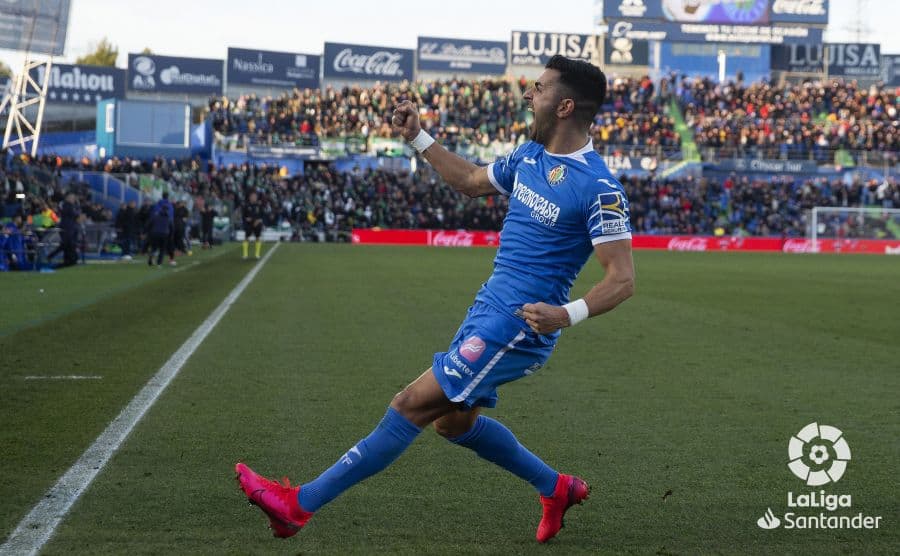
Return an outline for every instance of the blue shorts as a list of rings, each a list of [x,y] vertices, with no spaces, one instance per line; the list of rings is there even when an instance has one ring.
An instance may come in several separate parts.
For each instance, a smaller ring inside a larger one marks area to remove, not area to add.
[[[476,302],[468,311],[467,316],[454,337],[448,351],[435,353],[433,360],[433,372],[438,382],[449,399],[468,409],[476,406],[495,407],[498,399],[496,387],[537,371],[548,359],[555,345],[555,338],[539,335],[534,332],[520,319],[502,312],[484,303]]]

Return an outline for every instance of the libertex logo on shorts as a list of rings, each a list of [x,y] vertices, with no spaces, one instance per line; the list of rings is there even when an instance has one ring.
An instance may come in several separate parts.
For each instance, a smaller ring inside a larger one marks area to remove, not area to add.
[[[459,355],[471,363],[476,362],[481,356],[485,349],[486,345],[484,341],[480,337],[473,335],[466,339],[459,349]]]
[[[769,508],[756,522],[759,527],[765,529],[775,529],[782,525],[784,529],[880,529],[882,516],[866,515],[862,512],[852,513],[852,495],[848,493],[833,493],[822,489],[787,493],[787,510],[780,518]],[[788,440],[788,469],[808,487],[822,487],[839,481],[844,475],[851,457],[849,444],[841,430],[833,426],[813,422],[805,426]]]

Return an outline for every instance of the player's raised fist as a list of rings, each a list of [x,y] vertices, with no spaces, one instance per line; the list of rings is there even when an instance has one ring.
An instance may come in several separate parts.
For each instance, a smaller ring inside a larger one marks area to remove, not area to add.
[[[521,310],[517,312],[517,315],[524,319],[530,328],[535,332],[541,334],[549,334],[559,329],[570,325],[568,313],[563,307],[552,305],[542,302],[536,303],[527,303],[522,306]]]
[[[419,119],[418,110],[416,105],[410,101],[406,100],[400,103],[393,112],[391,121],[394,130],[404,137],[408,141],[412,141],[418,134],[421,129]]]

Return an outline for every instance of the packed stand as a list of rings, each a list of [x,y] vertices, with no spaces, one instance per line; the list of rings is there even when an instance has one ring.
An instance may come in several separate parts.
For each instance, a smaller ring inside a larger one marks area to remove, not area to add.
[[[93,202],[87,189],[76,184],[64,187],[54,165],[34,164],[26,157],[13,159],[7,167],[0,166],[0,271],[33,269],[42,255],[46,260],[62,254],[62,265],[67,266],[78,263],[79,247],[87,227],[95,222],[105,222],[112,218],[112,213],[101,204]],[[52,242],[56,249],[48,247],[41,254],[38,249]]]
[[[846,149],[855,157],[865,156],[869,162],[898,163],[900,147],[900,97],[895,90],[874,85],[864,89],[855,82],[807,82],[800,84],[775,85],[764,81],[747,84],[740,81],[720,84],[707,78],[678,80],[673,76],[669,81],[678,96],[688,127],[693,130],[696,142],[706,160],[738,156],[777,159],[810,159],[821,163],[840,162],[841,158],[835,159],[836,150]]]
[[[172,203],[183,224],[176,236],[192,236],[210,245],[212,218],[223,218],[235,231],[241,228],[242,208],[252,192],[256,192],[262,205],[263,225],[282,239],[300,241],[349,241],[352,228],[372,228],[500,230],[508,207],[506,196],[496,196],[471,199],[450,189],[429,165],[423,165],[415,172],[375,169],[338,172],[327,164],[309,165],[303,175],[287,176],[279,167],[243,165],[218,168],[195,160],[169,161],[162,159],[146,162],[113,159],[94,163],[64,159],[45,159],[11,167],[0,175],[6,221],[6,239],[14,229],[35,242],[64,210],[67,193],[73,193],[80,223],[88,223],[95,219],[117,229],[123,255],[147,246],[146,228],[155,206],[147,199],[142,206],[122,207],[115,216],[92,201],[83,185],[60,186],[59,170],[67,167],[108,171],[127,181],[140,174],[150,174],[161,180],[184,201]],[[900,188],[894,179],[863,182],[823,178],[807,179],[794,176],[754,177],[733,174],[715,177],[664,179],[652,175],[620,177],[630,200],[632,224],[636,233],[802,237],[808,234],[808,210],[815,206],[857,207],[862,206],[900,207]],[[50,181],[34,177],[43,174],[55,177]],[[28,192],[24,200],[15,198],[17,192]],[[187,242],[178,249],[190,251]],[[847,228],[845,234],[857,233]]]
[[[646,153],[655,153],[670,157],[680,152],[681,144],[680,136],[675,132],[675,120],[667,114],[670,95],[669,82],[663,81],[658,89],[647,76],[640,79],[618,78],[612,80],[608,89],[606,102],[597,115],[591,130],[591,134],[597,147],[602,148],[607,145],[615,146],[627,153],[632,149],[636,157]]]
[[[449,188],[429,165],[423,165],[414,173],[381,170],[358,170],[341,173],[324,164],[307,168],[305,175],[285,176],[275,167],[241,165],[207,170],[185,168],[169,176],[195,199],[195,206],[210,204],[220,208],[220,216],[230,212],[235,227],[240,220],[241,208],[252,191],[257,193],[262,204],[264,225],[279,232],[283,238],[306,241],[348,241],[353,227],[500,230],[507,207],[507,198],[499,196],[470,199]],[[718,177],[663,179],[652,175],[620,177],[630,200],[632,221],[636,233],[802,237],[807,234],[808,210],[815,206],[863,206],[900,207],[900,188],[895,180],[847,181],[827,178],[807,179],[794,176],[756,177],[735,174]]]
[[[423,127],[450,149],[456,150],[469,145],[481,146],[517,144],[526,139],[530,118],[523,96],[527,83],[524,78],[516,82],[501,79],[474,81],[456,80],[374,85],[370,88],[354,87],[296,90],[275,98],[244,95],[236,99],[212,98],[209,104],[209,115],[219,148],[244,149],[251,145],[283,146],[288,145],[305,146],[317,144],[322,139],[368,140],[393,137],[388,116],[399,100],[410,99],[419,105]],[[591,132],[600,148],[609,144],[642,152],[665,150],[667,155],[678,153],[681,141],[674,128],[674,121],[666,114],[667,90],[658,91],[650,79],[616,79],[611,82],[607,101],[597,115]]]
[[[630,201],[632,223],[636,233],[651,234],[675,234],[803,237],[808,234],[808,211],[816,206],[850,207],[877,206],[888,208],[900,206],[900,188],[894,180],[862,182],[858,180],[848,183],[841,180],[817,179],[798,179],[792,176],[775,176],[764,179],[741,175],[733,175],[722,178],[687,178],[675,180],[661,180],[654,177],[623,177],[621,181]]]

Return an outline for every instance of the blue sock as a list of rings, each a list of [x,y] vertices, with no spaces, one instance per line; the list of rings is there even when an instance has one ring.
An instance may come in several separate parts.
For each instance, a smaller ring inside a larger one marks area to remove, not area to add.
[[[519,443],[511,431],[496,420],[480,415],[470,430],[461,436],[449,439],[453,443],[466,447],[476,452],[479,456],[500,466],[533,485],[543,497],[553,495],[558,478],[557,472]]]
[[[331,467],[314,480],[302,486],[297,500],[305,511],[314,512],[355,484],[383,470],[395,460],[408,447],[422,430],[395,410],[389,407],[383,418],[375,429],[366,437],[349,450]]]

